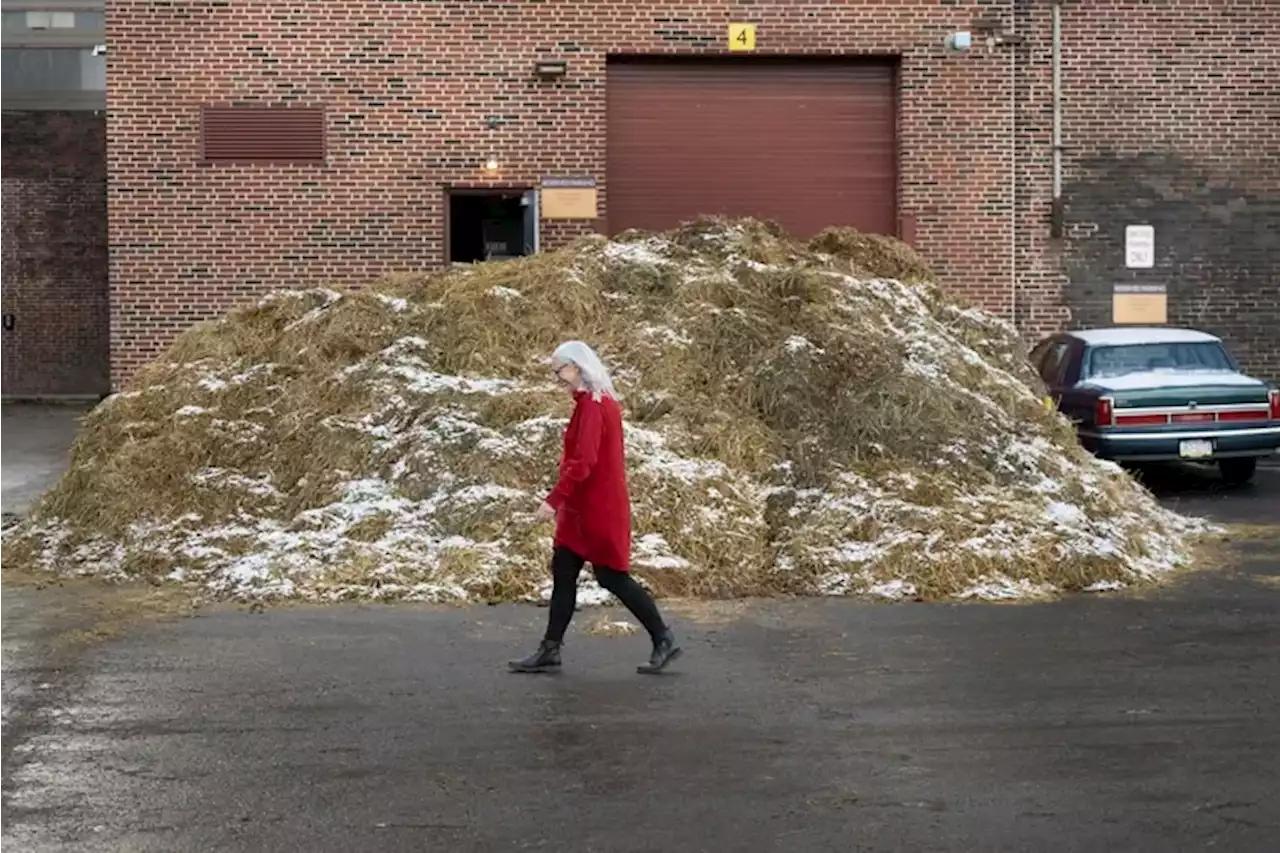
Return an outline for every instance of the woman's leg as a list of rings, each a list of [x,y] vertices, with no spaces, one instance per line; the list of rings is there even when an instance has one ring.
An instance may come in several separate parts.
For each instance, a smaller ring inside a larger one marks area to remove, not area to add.
[[[555,548],[552,561],[553,585],[547,631],[537,651],[528,657],[517,661],[510,661],[508,665],[512,671],[524,673],[537,673],[557,670],[561,664],[560,648],[567,628],[572,618],[576,604],[577,578],[585,561],[567,548]]]
[[[568,548],[558,547],[554,551],[551,567],[553,578],[553,589],[550,604],[547,631],[544,639],[556,643],[561,643],[575,611],[578,577],[586,561]]]
[[[681,648],[677,646],[674,634],[664,621],[653,598],[630,574],[605,567],[592,566],[595,576],[600,585],[617,597],[644,626],[652,638],[653,647],[648,664],[637,667],[638,672],[645,674],[656,674],[662,672],[669,663],[681,655]]]
[[[616,596],[641,623],[655,641],[667,633],[667,627],[653,598],[629,573],[605,567],[593,567],[594,575],[600,586]]]

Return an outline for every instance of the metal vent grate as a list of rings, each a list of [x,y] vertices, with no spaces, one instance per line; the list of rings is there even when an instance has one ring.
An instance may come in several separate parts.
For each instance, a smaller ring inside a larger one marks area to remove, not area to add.
[[[325,158],[325,114],[322,108],[296,107],[203,107],[201,124],[201,149],[203,161],[211,163],[323,163]]]

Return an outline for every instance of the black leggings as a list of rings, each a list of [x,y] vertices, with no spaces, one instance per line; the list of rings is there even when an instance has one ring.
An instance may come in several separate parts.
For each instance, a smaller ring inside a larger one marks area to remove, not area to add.
[[[556,547],[552,558],[553,588],[546,639],[561,643],[575,611],[578,576],[587,561],[566,547]],[[666,630],[666,626],[651,595],[626,572],[593,565],[593,573],[600,586],[616,596],[639,621],[656,641]]]

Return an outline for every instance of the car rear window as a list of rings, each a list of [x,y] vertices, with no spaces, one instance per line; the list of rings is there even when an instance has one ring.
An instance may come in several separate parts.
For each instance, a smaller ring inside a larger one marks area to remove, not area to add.
[[[1215,342],[1197,343],[1153,343],[1096,347],[1091,349],[1086,361],[1084,378],[1118,376],[1136,372],[1182,370],[1232,370],[1233,366],[1221,345]]]

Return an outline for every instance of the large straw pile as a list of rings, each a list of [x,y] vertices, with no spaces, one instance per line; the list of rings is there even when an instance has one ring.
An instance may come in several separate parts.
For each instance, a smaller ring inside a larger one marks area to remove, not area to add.
[[[938,597],[999,597],[1114,586],[1152,577],[1180,563],[1196,524],[1163,510],[1120,470],[1081,451],[1066,421],[1048,410],[1012,325],[942,297],[913,253],[894,241],[833,230],[804,245],[760,222],[706,220],[670,233],[586,239],[563,251],[391,282],[361,292],[287,291],[188,332],[134,383],[89,415],[66,477],[6,543],[6,559],[61,571],[194,582],[227,596],[514,600],[545,592],[549,528],[529,528],[526,519],[552,482],[569,400],[552,385],[546,357],[559,341],[574,336],[598,344],[625,399],[637,569],[649,584],[666,595],[737,596],[780,593]]]

